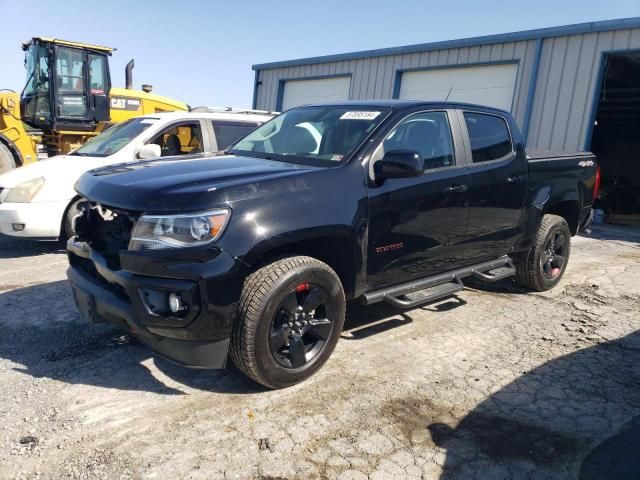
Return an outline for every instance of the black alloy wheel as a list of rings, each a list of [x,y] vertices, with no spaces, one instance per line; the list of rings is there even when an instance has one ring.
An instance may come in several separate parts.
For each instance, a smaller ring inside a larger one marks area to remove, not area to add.
[[[566,237],[566,233],[562,230],[557,230],[551,234],[548,241],[545,246],[544,253],[541,257],[542,267],[543,272],[546,278],[551,280],[556,278],[561,272],[565,262],[565,253],[568,240]]]
[[[321,352],[330,337],[334,323],[331,318],[327,318],[329,313],[327,308],[328,294],[321,286],[310,283],[302,283],[287,295],[281,303],[277,313],[271,325],[270,338],[269,342],[272,355],[279,364],[286,368],[299,368],[311,361]]]

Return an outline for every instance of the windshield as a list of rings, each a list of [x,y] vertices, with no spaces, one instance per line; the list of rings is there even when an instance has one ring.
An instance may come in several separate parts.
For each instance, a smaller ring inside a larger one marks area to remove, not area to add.
[[[351,106],[320,106],[316,107],[300,107],[288,111],[261,126],[235,144],[229,151],[234,154],[294,162],[302,160],[312,160],[313,164],[328,165],[339,163],[356,150],[381,122],[388,113],[388,109]]]
[[[135,118],[123,122],[112,127],[95,137],[74,151],[72,155],[105,157],[114,154],[123,148],[148,128],[155,123],[156,119],[150,118]]]

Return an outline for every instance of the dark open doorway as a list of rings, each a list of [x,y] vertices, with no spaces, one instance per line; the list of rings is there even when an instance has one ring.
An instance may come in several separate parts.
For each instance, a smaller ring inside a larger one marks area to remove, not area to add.
[[[616,219],[623,215],[623,221],[640,220],[640,51],[615,54],[609,54],[604,57],[604,67],[590,149],[598,156],[602,174],[602,190],[605,194],[597,204]]]

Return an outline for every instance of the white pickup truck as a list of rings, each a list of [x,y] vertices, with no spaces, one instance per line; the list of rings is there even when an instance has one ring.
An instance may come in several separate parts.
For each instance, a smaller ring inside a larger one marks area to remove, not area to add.
[[[0,176],[0,234],[21,238],[41,240],[67,239],[72,233],[72,219],[75,215],[78,198],[73,186],[85,171],[108,165],[155,157],[176,156],[215,152],[223,150],[258,126],[273,117],[272,113],[250,110],[216,109],[198,108],[188,112],[159,113],[134,118],[113,126],[70,154],[57,156],[10,171]]]

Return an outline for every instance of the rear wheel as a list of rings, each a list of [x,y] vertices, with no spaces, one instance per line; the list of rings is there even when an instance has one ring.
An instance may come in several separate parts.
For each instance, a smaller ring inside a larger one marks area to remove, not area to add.
[[[301,382],[317,371],[328,359],[335,347],[343,326],[345,314],[345,297],[339,278],[329,266],[311,257],[297,256],[279,260],[258,270],[247,278],[240,300],[238,322],[234,330],[231,347],[231,356],[237,367],[254,380],[270,388],[282,388]]]
[[[536,237],[535,243],[526,258],[516,262],[516,282],[521,285],[539,291],[544,291],[553,288],[561,279],[568,263],[570,252],[571,233],[568,225],[564,218],[556,215],[547,214],[543,218]]]
[[[4,173],[12,169],[16,169],[16,164],[15,159],[11,151],[4,143],[0,142],[0,174]]]

